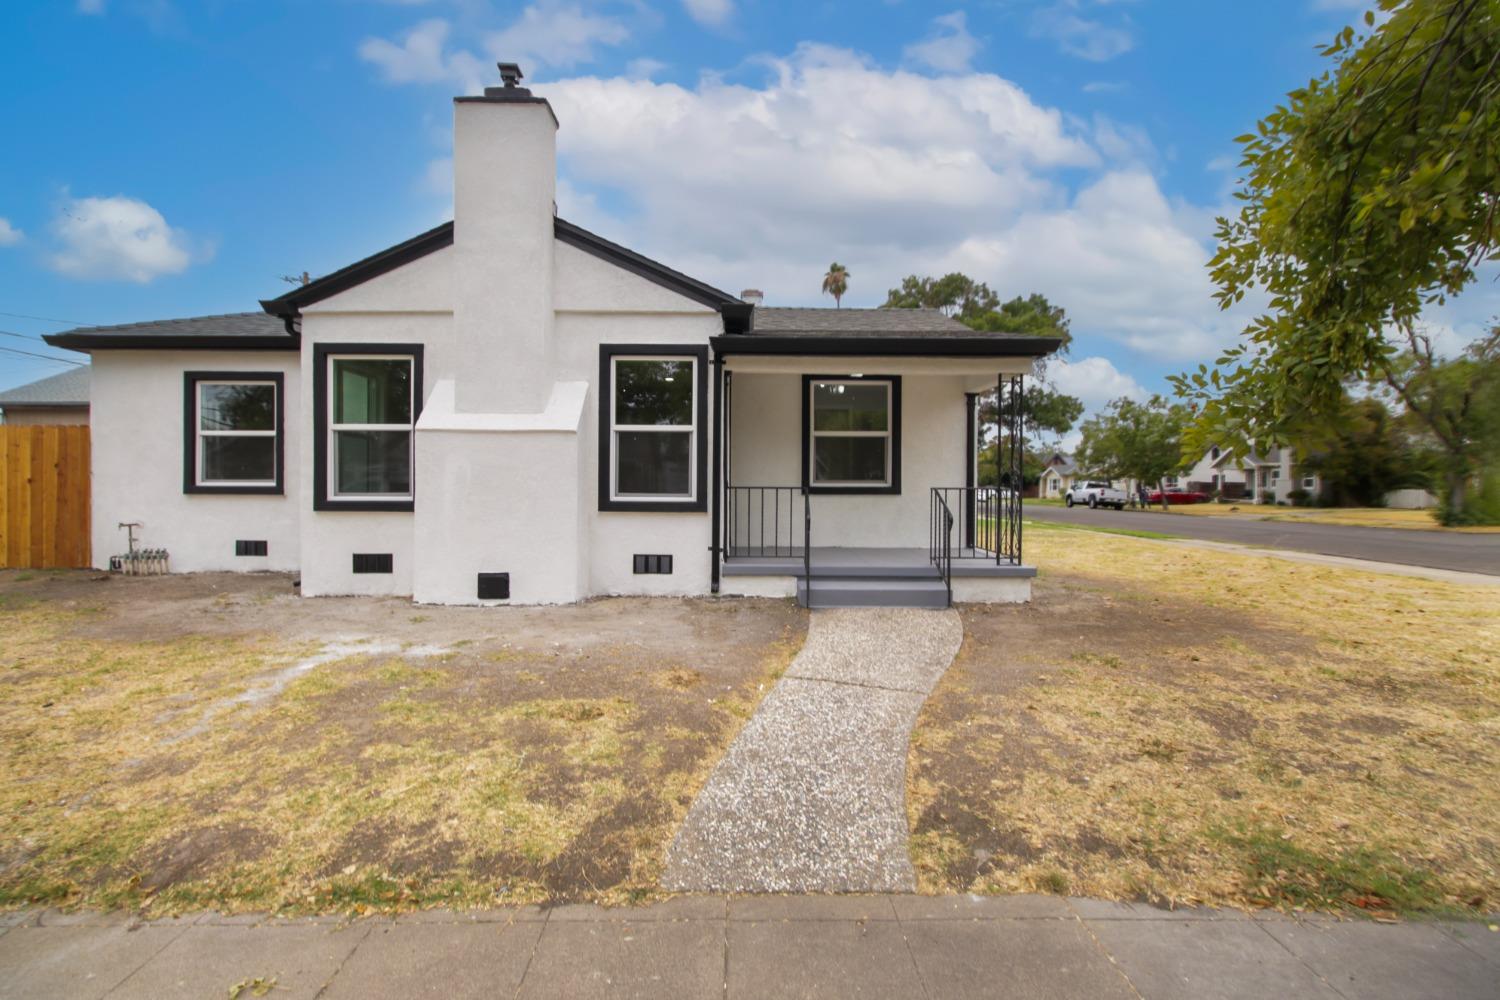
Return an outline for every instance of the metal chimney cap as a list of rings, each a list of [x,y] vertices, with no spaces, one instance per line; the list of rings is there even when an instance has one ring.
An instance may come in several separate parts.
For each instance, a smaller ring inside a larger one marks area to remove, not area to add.
[[[764,293],[758,289],[744,289],[740,296],[742,301],[755,306],[762,304],[764,297]]]
[[[508,62],[501,62],[497,64],[503,84],[508,88],[518,87],[520,81],[524,76],[518,63]]]

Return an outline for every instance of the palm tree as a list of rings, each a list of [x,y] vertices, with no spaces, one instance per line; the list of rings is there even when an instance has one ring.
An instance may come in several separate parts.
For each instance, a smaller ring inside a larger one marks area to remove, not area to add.
[[[841,297],[847,292],[849,273],[843,265],[835,262],[830,265],[822,284],[822,291],[826,294],[830,294],[835,298],[836,308],[841,307]]]

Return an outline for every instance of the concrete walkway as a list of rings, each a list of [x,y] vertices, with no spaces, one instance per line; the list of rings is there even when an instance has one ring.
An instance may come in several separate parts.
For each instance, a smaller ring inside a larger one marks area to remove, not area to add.
[[[123,915],[70,916],[51,912],[0,915],[0,998],[35,1000],[176,1000],[255,996],[258,984],[272,1000],[378,1000],[565,997],[718,998],[844,997],[895,998],[1053,998],[1198,1000],[1305,997],[1356,1000],[1491,1000],[1500,994],[1500,935],[1481,923],[1409,923],[1396,926],[1207,910],[1175,911],[1054,897],[899,897],[681,897],[653,906],[604,910],[590,906],[509,909],[465,915],[431,912],[395,919],[263,921],[213,916],[140,924]]]
[[[914,890],[905,811],[905,772],[909,735],[923,701],[956,655],[963,638],[962,624],[955,611],[876,608],[814,611],[804,647],[728,751],[693,804],[668,853],[663,885],[677,891],[787,892],[881,892]]]

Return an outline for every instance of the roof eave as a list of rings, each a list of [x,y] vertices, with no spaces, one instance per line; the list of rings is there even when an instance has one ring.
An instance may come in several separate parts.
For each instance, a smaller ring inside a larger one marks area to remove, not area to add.
[[[176,336],[77,334],[63,333],[43,336],[44,340],[51,346],[83,352],[101,349],[234,350],[296,350],[300,346],[297,338],[289,336],[202,336],[198,337]]]
[[[1059,338],[1018,338],[923,336],[785,336],[762,335],[748,336],[732,334],[710,338],[714,349],[721,356],[736,355],[942,357],[1044,357],[1062,346]]]

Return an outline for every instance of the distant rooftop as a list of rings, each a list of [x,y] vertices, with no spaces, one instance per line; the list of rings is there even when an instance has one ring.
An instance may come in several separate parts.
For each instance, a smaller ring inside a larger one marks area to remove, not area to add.
[[[89,402],[90,368],[84,365],[23,385],[0,392],[0,408],[15,409],[37,407],[87,406]]]
[[[85,350],[92,348],[127,347],[221,346],[231,348],[297,347],[297,339],[288,335],[282,320],[262,312],[241,313],[149,321],[107,326],[82,327],[46,336],[44,340],[56,347]]]

